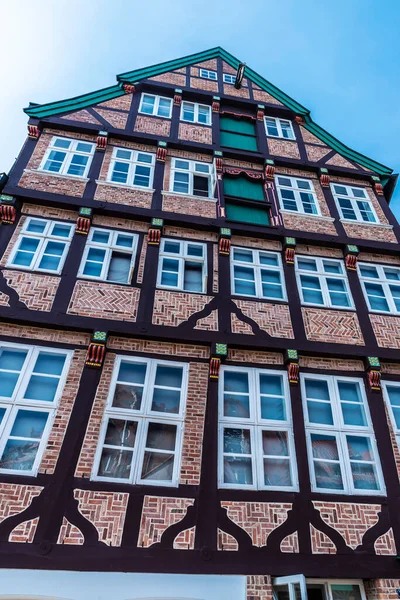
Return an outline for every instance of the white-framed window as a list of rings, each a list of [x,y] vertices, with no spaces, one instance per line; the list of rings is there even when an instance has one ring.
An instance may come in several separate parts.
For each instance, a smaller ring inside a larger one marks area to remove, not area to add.
[[[174,239],[162,239],[161,244],[159,258],[157,282],[157,287],[165,288],[183,291],[205,293],[207,285],[207,248],[205,244],[196,242],[182,241]]]
[[[229,74],[225,73],[223,73],[223,82],[226,83],[234,85],[236,81],[236,75]]]
[[[286,372],[251,368],[223,366],[221,370],[219,380],[219,487],[225,488],[297,490],[297,471],[293,438],[289,388]]]
[[[304,407],[311,480],[313,490],[334,493],[367,494],[382,494],[385,490],[373,429],[366,398],[363,380],[358,378],[308,374],[301,374],[301,389]]]
[[[45,171],[51,173],[76,177],[87,177],[88,173],[95,149],[95,145],[89,142],[61,137],[53,136],[48,148],[40,165],[39,170]]]
[[[0,342],[0,472],[12,474],[36,475],[45,448],[68,371],[72,351]]]
[[[216,81],[217,79],[217,73],[214,71],[201,68],[199,70],[200,76],[201,78],[208,79]]]
[[[279,253],[261,250],[246,248],[233,247],[231,251],[231,290],[232,294],[242,295],[277,300],[286,300],[287,297],[281,257]]]
[[[205,163],[173,158],[171,166],[171,174],[170,191],[182,194],[204,197],[209,198],[213,198],[216,182],[215,168],[213,163]]]
[[[388,409],[393,429],[399,449],[400,451],[400,382],[390,381],[383,381],[382,384],[383,393]]]
[[[296,212],[306,214],[316,215],[320,214],[318,201],[312,181],[307,179],[302,179],[291,177],[276,175],[275,181],[281,206],[285,211]]]
[[[323,258],[315,258],[299,255],[295,257],[296,277],[302,305],[309,305],[322,306],[334,308],[354,308],[354,304],[349,287],[346,271],[342,260]]]
[[[7,263],[8,267],[18,268],[26,270],[46,272],[58,274],[61,273],[75,228],[73,224],[65,222],[52,221],[33,217],[28,217],[24,223],[15,245]]]
[[[274,600],[306,600],[311,597],[315,600],[366,600],[366,596],[364,586],[362,580],[348,579],[333,579],[329,580],[309,578],[306,579],[302,574],[274,578],[272,581],[273,585],[273,596]]]
[[[347,220],[371,223],[380,223],[366,189],[362,188],[340,184],[331,183],[331,190],[340,214],[341,218]]]
[[[172,110],[173,102],[172,98],[164,97],[152,94],[142,93],[141,98],[140,104],[138,112],[143,114],[161,117],[170,119],[172,115]]]
[[[264,119],[266,134],[269,137],[283,138],[285,139],[294,140],[295,136],[291,120],[265,116]]]
[[[184,101],[181,104],[181,112],[180,119],[187,122],[196,123],[207,125],[211,125],[211,106],[205,105]]]
[[[107,181],[128,186],[135,186],[145,188],[152,188],[154,174],[155,154],[115,147],[113,151],[108,174]]]
[[[138,240],[138,235],[122,231],[97,228],[91,228],[88,237],[78,274],[79,277],[99,280],[122,284],[126,284],[130,283],[134,267]]]
[[[364,295],[370,311],[375,312],[393,313],[396,314],[400,313],[400,268],[390,266],[367,263],[358,263],[357,267]]]
[[[140,357],[117,356],[111,382],[92,474],[93,479],[107,481],[117,481],[137,484],[177,486],[179,477],[185,407],[187,391],[188,365],[184,363],[148,359]]]

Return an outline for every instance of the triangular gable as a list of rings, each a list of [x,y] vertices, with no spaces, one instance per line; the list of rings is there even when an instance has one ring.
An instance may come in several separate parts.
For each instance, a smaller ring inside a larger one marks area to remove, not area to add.
[[[64,114],[68,112],[79,111],[87,107],[94,107],[96,104],[110,102],[125,96],[123,88],[124,83],[134,83],[147,79],[155,79],[162,82],[169,78],[172,71],[174,81],[181,81],[185,78],[184,71],[186,67],[200,65],[204,68],[210,68],[215,64],[216,59],[220,58],[235,71],[241,62],[219,46],[206,51],[194,54],[174,60],[161,63],[148,67],[124,73],[117,76],[118,84],[92,93],[61,101],[40,105],[31,105],[24,110],[30,117],[42,118]],[[356,162],[363,167],[382,176],[386,180],[393,170],[349,148],[321,127],[314,123],[308,110],[246,65],[245,76],[252,81],[254,91],[259,94],[260,102],[267,102],[284,105],[303,118],[305,129],[315,138],[319,140],[320,145],[326,145],[335,150],[345,159]],[[178,88],[180,83],[174,83]]]

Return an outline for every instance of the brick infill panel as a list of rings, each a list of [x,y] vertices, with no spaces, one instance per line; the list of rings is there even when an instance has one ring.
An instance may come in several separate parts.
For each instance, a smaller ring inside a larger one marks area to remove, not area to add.
[[[218,82],[208,80],[194,77],[190,77],[190,87],[193,88],[211,92],[216,93],[218,93]]]
[[[183,498],[165,497],[145,496],[142,511],[139,535],[137,545],[139,547],[147,548],[161,540],[162,535],[166,529],[182,520],[186,514],[188,507],[194,504],[194,499]]]
[[[241,246],[274,251],[278,252],[282,250],[282,242],[275,240],[268,240],[241,236],[233,235],[231,239],[232,246]]]
[[[127,219],[115,217],[116,218],[102,215],[98,215],[94,214],[92,222],[93,226],[103,226],[108,228],[117,229],[122,229],[131,231],[142,232],[147,232],[149,227],[149,223],[138,221],[134,221]]]
[[[74,314],[87,317],[123,320],[133,322],[136,320],[137,311],[140,293],[140,289],[126,286],[94,281],[77,281],[75,285],[71,300],[67,312],[69,314]]]
[[[37,517],[32,519],[25,521],[19,524],[10,532],[8,540],[9,542],[24,543],[32,543],[34,538],[39,520],[39,517]]]
[[[212,146],[212,130],[210,126],[206,126],[194,125],[186,123],[180,123],[178,133],[178,138],[182,140],[194,141],[194,142],[207,144]]]
[[[181,87],[186,87],[186,75],[180,74],[178,70],[177,72],[170,72],[155,76],[149,79],[152,81],[159,81],[157,82],[167,83]]]
[[[10,306],[9,301],[10,299],[8,295],[2,292],[0,292],[0,305],[3,306]]]
[[[218,242],[218,234],[213,232],[202,231],[181,227],[169,225],[165,225],[163,231],[163,235],[167,237],[176,237],[181,238],[187,240],[191,239],[204,242]]]
[[[111,546],[120,546],[122,538],[129,495],[128,493],[114,492],[104,492],[87,490],[75,489],[74,494],[75,499],[78,500],[79,506],[78,508],[83,517],[93,524],[97,530],[99,535],[99,541]]]
[[[307,339],[311,341],[330,343],[364,345],[364,341],[361,330],[357,314],[355,312],[347,311],[302,307],[302,313]]]
[[[264,352],[260,350],[246,350],[231,348],[229,347],[227,360],[229,361],[259,364],[274,365],[282,365],[284,362],[282,354],[277,352]]]
[[[358,261],[361,262],[367,261],[366,262],[380,263],[389,264],[400,266],[400,256],[382,254],[367,252],[360,252],[358,256]]]
[[[296,255],[304,255],[319,256],[333,258],[343,258],[343,251],[338,248],[331,248],[318,246],[314,246],[303,244],[296,244]]]
[[[128,117],[128,113],[124,112],[120,112],[107,110],[96,107],[96,112],[101,116],[116,129],[125,129],[126,127]]]
[[[271,577],[268,575],[248,575],[246,583],[246,600],[273,600],[274,597],[273,592]]]
[[[332,235],[338,235],[333,221],[328,220],[315,217],[308,217],[301,215],[281,212],[285,228],[292,230],[298,230],[308,232]]]
[[[312,551],[313,554],[336,554],[336,546],[329,537],[322,532],[317,529],[310,523],[310,531]]]
[[[173,548],[176,549],[185,550],[194,549],[194,543],[196,527],[194,526],[181,532],[177,535],[173,543]]]
[[[253,320],[260,328],[268,333],[272,337],[288,338],[293,339],[294,335],[288,306],[283,304],[271,304],[264,302],[254,302],[246,300],[241,300],[235,299],[233,301],[242,312],[246,316]],[[232,320],[232,329],[233,333],[241,333],[238,329],[236,323]]]
[[[306,144],[305,146],[308,160],[312,162],[317,162],[330,153],[331,149],[329,147],[325,146],[318,146]]]
[[[128,111],[130,109],[133,96],[128,94],[124,95],[92,106],[97,110],[97,107],[111,108],[116,109]]]
[[[24,485],[9,483],[0,483],[0,523],[8,518],[19,514],[31,505],[33,499],[42,493],[43,487],[31,485]],[[19,534],[23,536],[25,535],[29,535],[29,533],[20,531]]]
[[[216,217],[216,202],[212,200],[205,200],[189,197],[174,195],[173,193],[163,192],[162,207],[163,211],[197,216],[215,219]]]
[[[101,183],[97,185],[93,200],[99,201],[120,204],[142,208],[149,209],[151,208],[152,200],[154,191],[139,190],[125,186],[109,185]]]
[[[398,241],[393,230],[385,227],[365,225],[359,224],[347,223],[343,223],[343,225],[346,235],[352,238],[365,239],[371,241],[379,241],[391,243],[397,243]]]
[[[300,154],[299,150],[298,145],[295,141],[290,142],[288,141],[278,140],[271,138],[267,138],[267,142],[269,151],[271,155],[277,156],[281,156],[294,159],[300,159]]]
[[[50,474],[54,473],[71,415],[77,395],[82,374],[85,366],[86,350],[82,349],[74,351],[66,380],[51,429],[44,453],[39,468],[39,472]]]
[[[171,121],[166,119],[161,119],[154,117],[149,117],[138,115],[136,118],[134,129],[135,132],[141,132],[156,135],[163,137],[169,137],[171,125]]]
[[[217,551],[238,551],[239,547],[237,542],[235,538],[231,535],[218,528],[217,531]]]
[[[223,87],[223,94],[238,97],[246,99],[250,98],[250,95],[249,90],[247,87],[243,86],[239,89],[235,89],[234,85],[224,84]]]
[[[334,358],[327,358],[307,356],[299,356],[299,363],[300,367],[315,369],[335,370],[350,371],[359,371],[364,372],[365,369],[362,361],[358,360]]]
[[[64,515],[57,542],[57,544],[74,545],[82,545],[84,542],[84,537],[81,531],[74,525],[68,521]]]
[[[366,593],[367,600],[397,600],[398,596],[397,589],[400,588],[400,579],[368,579],[364,581],[364,585]]]
[[[69,113],[69,114],[58,117],[63,120],[77,121],[79,122],[98,125],[99,126],[103,124],[86,110],[82,108],[82,110],[77,111]]]
[[[215,308],[209,315],[198,320],[194,328],[195,329],[211,331],[214,331],[218,329],[218,312]]]
[[[146,340],[140,340],[140,339],[111,336],[107,343],[107,347],[111,349],[153,354],[166,355],[173,357],[189,357],[203,359],[208,359],[210,355],[210,351],[208,346],[194,345],[175,342],[170,342]]]
[[[51,311],[55,296],[60,282],[60,278],[52,276],[14,270],[4,269],[3,275],[7,282],[8,286],[17,292],[20,301],[24,303],[29,310],[34,310],[47,312]]]
[[[31,216],[36,216],[41,218],[52,219],[57,219],[69,221],[76,221],[78,215],[75,211],[63,209],[56,207],[50,207],[36,204],[32,204],[24,203],[22,206],[21,213]]]
[[[261,171],[263,171],[263,167],[259,163],[255,163],[236,159],[230,158],[224,158],[223,162],[224,166],[229,166],[246,169]]]
[[[370,313],[369,315],[372,326],[379,347],[400,349],[400,317],[396,316],[391,316],[380,314],[376,314]]]
[[[226,508],[228,517],[232,521],[248,533],[252,540],[254,546],[262,547],[266,545],[268,537],[272,531],[278,527],[287,520],[287,516],[292,507],[292,503],[273,503],[233,501],[222,501],[221,507]]]
[[[27,188],[42,192],[78,197],[83,197],[87,182],[69,177],[60,176],[56,177],[44,172],[38,170],[34,171],[29,171],[25,170],[17,185],[22,188]]]
[[[211,296],[181,292],[175,292],[167,290],[156,290],[155,294],[153,314],[152,319],[152,323],[156,325],[163,325],[176,327],[187,320],[192,315],[202,310],[214,298]],[[213,317],[213,322],[209,323],[209,329],[218,330],[218,324],[216,316]]]
[[[299,546],[298,535],[297,531],[291,534],[290,534],[284,538],[281,542],[280,547],[281,552],[288,553],[299,553]]]
[[[8,337],[15,337],[17,342],[21,338],[36,341],[46,341],[58,344],[70,344],[87,346],[89,343],[91,338],[90,334],[79,332],[60,330],[55,330],[44,328],[35,327],[27,325],[21,325],[2,322],[1,325],[1,334]]]

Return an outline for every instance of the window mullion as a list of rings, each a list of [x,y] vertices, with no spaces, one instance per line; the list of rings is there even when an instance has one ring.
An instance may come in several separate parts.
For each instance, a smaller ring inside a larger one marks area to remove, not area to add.
[[[354,492],[354,487],[351,469],[351,465],[350,458],[348,451],[346,433],[347,432],[341,431],[336,434],[339,440],[338,446],[340,461],[342,464],[342,475],[344,482],[344,493]]]
[[[39,240],[40,240],[37,248],[34,254],[33,262],[29,268],[29,270],[33,271],[37,269],[42,258],[44,253],[44,248],[45,244],[48,240],[48,238],[44,237],[40,237]]]
[[[62,167],[60,170],[60,174],[67,174],[67,172],[72,161],[74,155],[74,151],[72,149],[72,145],[69,150],[65,150],[66,154],[66,156],[63,162]]]
[[[141,474],[143,465],[145,449],[147,434],[148,426],[149,422],[147,418],[140,417],[138,421],[136,440],[132,458],[131,480],[133,484],[138,484],[141,478]]]

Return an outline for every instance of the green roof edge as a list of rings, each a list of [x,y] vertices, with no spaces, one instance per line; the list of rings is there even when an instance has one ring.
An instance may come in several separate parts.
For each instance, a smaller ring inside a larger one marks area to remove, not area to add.
[[[221,58],[234,68],[238,67],[240,61],[221,47],[217,47],[170,61],[163,62],[158,64],[117,75],[118,84],[94,92],[55,102],[24,108],[24,112],[32,117],[43,118],[82,109],[93,104],[104,102],[124,95],[122,87],[124,82],[135,82],[162,74],[168,71],[184,67],[196,62],[200,62],[214,58]],[[345,157],[356,162],[377,174],[386,177],[393,173],[392,169],[350,148],[314,122],[311,117],[310,111],[250,68],[246,66],[245,73],[250,79],[288,108],[304,118],[304,127],[338,152]]]

